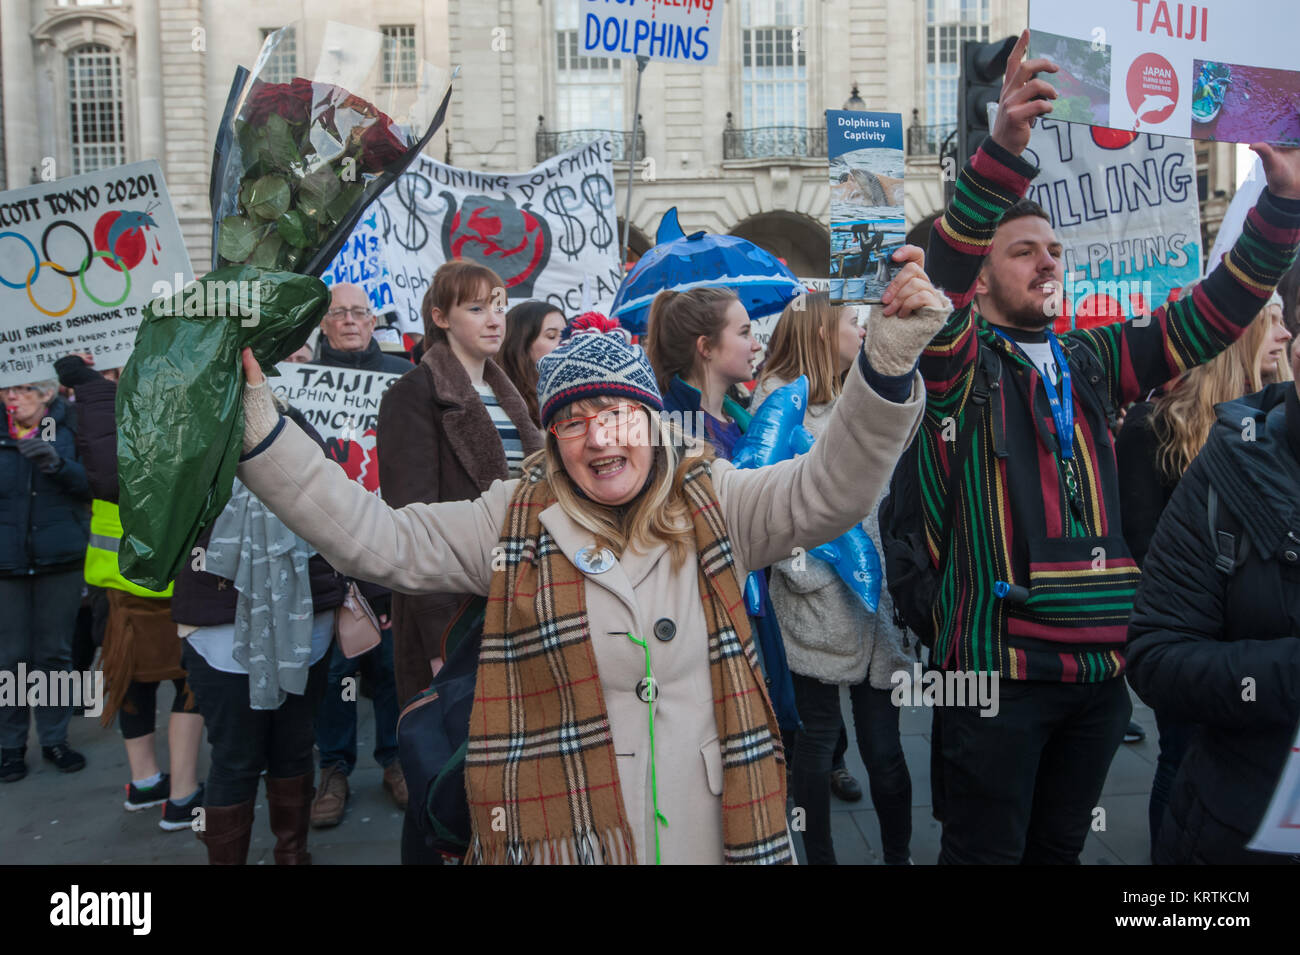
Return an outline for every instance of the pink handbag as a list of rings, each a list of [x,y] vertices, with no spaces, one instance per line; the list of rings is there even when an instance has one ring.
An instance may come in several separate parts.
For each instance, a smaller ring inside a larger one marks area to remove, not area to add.
[[[335,632],[341,651],[346,658],[353,659],[375,648],[381,642],[381,628],[376,615],[354,581],[348,581],[343,603],[336,609]]]

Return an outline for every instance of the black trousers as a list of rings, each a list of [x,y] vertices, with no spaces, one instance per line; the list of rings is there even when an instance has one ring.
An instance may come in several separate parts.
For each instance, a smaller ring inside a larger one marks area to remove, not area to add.
[[[127,690],[124,702],[119,711],[119,725],[124,739],[138,738],[154,733],[157,693],[160,683],[132,681]],[[189,691],[184,677],[171,680],[175,691],[171,713],[189,713],[197,711],[197,701]]]
[[[984,718],[977,706],[937,708],[939,757],[936,764],[942,775],[942,837],[939,864],[1077,864],[1112,760],[1133,711],[1124,679],[1118,678],[1090,685],[1001,680],[998,686],[998,715]]]
[[[795,806],[804,810],[803,840],[808,865],[837,864],[831,837],[830,776],[838,741],[845,733],[840,706],[840,686],[795,673],[791,675],[802,728],[797,734],[792,764],[791,793]],[[904,864],[908,861],[911,832],[911,781],[899,737],[899,709],[892,703],[890,691],[874,689],[865,681],[848,688],[855,731],[861,756],[868,773],[869,790],[881,827],[882,853],[886,864]]]
[[[310,667],[304,695],[289,694],[277,710],[253,710],[249,704],[248,676],[215,670],[185,641],[181,659],[203,717],[212,751],[204,804],[211,806],[230,806],[250,801],[257,795],[259,776],[264,770],[272,778],[288,778],[314,773],[314,739],[313,719],[326,684],[329,654]]]

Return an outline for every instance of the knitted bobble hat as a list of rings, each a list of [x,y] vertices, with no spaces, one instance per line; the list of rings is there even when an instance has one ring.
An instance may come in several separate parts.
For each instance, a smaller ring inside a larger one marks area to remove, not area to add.
[[[640,346],[629,343],[619,331],[604,333],[577,334],[568,342],[543,357],[538,364],[539,375],[537,393],[543,429],[547,428],[558,410],[573,402],[600,396],[622,397],[637,401],[657,411],[663,411],[663,402],[648,358]]]

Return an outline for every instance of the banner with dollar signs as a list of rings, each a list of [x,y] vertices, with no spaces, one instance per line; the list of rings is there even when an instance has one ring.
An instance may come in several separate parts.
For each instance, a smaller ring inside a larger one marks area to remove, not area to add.
[[[608,312],[622,277],[618,259],[619,244],[610,140],[606,137],[550,159],[530,171],[517,174],[478,172],[442,164],[422,155],[368,208],[346,245],[322,277],[327,284],[349,282],[364,287],[377,314],[395,313],[397,325],[405,332],[423,333],[420,304],[438,266],[451,258],[466,258],[492,268],[502,278],[510,305],[533,298],[552,302],[570,319],[588,308]]]

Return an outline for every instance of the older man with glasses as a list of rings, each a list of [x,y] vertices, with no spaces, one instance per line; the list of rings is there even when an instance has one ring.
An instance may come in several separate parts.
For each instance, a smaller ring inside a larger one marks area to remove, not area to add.
[[[382,628],[380,646],[360,657],[348,660],[337,645],[331,651],[328,685],[315,719],[321,774],[311,811],[311,825],[320,829],[341,823],[350,794],[348,779],[357,762],[357,695],[345,692],[344,680],[360,670],[374,708],[375,726],[374,758],[383,769],[383,786],[400,808],[405,809],[407,790],[397,756],[396,725],[399,707],[393,665],[393,640],[390,622],[391,594],[387,589],[359,581],[360,588],[378,616]],[[351,369],[403,374],[415,367],[410,361],[385,353],[372,335],[377,322],[364,289],[352,284],[333,285],[331,303],[322,322],[321,364]]]
[[[346,283],[333,286],[330,306],[321,323],[322,340],[320,363],[331,366],[403,374],[415,367],[412,363],[398,356],[385,353],[373,336],[377,321],[365,290],[355,285]]]

